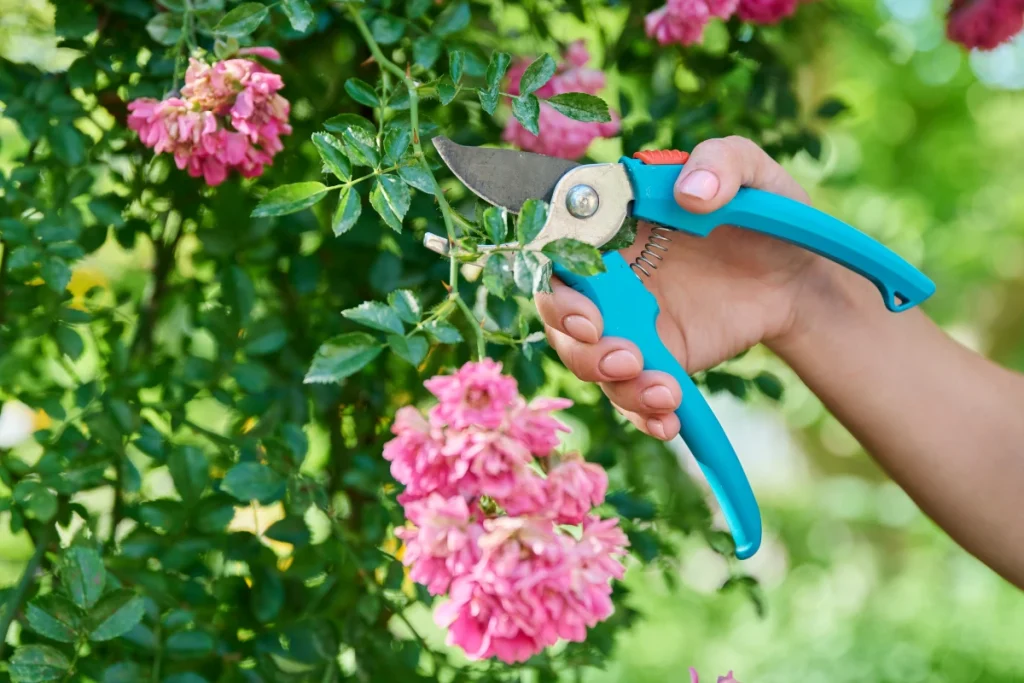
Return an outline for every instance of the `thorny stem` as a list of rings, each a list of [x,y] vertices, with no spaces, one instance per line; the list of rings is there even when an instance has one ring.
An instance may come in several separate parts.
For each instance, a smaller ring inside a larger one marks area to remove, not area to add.
[[[426,162],[419,135],[419,96],[417,83],[400,67],[384,55],[358,10],[351,3],[346,6],[348,13],[375,60],[383,71],[391,74],[404,84],[408,92],[409,100],[410,123],[412,132],[412,144],[415,158],[431,179],[434,189],[434,194],[443,218],[449,242],[454,245],[457,240],[453,217],[455,213],[448,202],[441,187]],[[456,302],[471,322],[476,335],[478,359],[485,356],[485,341],[479,326],[479,321],[463,300],[458,291],[458,263],[452,255],[450,259],[449,282],[451,288],[450,299]]]
[[[52,524],[45,527],[36,540],[36,544],[33,554],[25,567],[12,595],[8,597],[3,607],[3,615],[0,621],[0,660],[2,660],[6,646],[6,639],[10,626],[21,607],[30,586],[34,581],[34,576],[44,558],[46,550],[56,529]]]

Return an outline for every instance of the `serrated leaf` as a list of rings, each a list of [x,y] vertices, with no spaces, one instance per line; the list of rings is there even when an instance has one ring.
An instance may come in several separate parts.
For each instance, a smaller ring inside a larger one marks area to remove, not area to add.
[[[239,500],[247,503],[253,500],[265,505],[275,502],[283,498],[286,488],[286,483],[283,478],[268,466],[255,462],[243,462],[235,465],[225,473],[221,486],[222,490]]]
[[[308,27],[314,21],[315,16],[308,0],[283,0],[282,4],[282,8],[288,19],[293,29],[301,33],[305,32]]]
[[[495,52],[491,55],[485,76],[487,86],[478,93],[482,107],[489,115],[493,115],[496,109],[499,97],[501,82],[511,62],[511,57],[508,53],[500,52]]]
[[[519,84],[520,94],[522,96],[530,94],[536,91],[545,85],[554,75],[556,71],[556,64],[550,55],[544,54],[531,63],[524,72]]]
[[[131,590],[119,589],[104,595],[91,611],[88,616],[89,630],[88,638],[95,642],[100,642],[115,639],[125,634],[141,621],[145,611],[143,599]]]
[[[574,120],[584,122],[610,122],[611,118],[607,103],[602,99],[593,95],[582,93],[573,92],[555,95],[545,101],[557,111]]]
[[[332,229],[335,235],[339,236],[349,231],[357,222],[361,214],[362,207],[360,194],[353,187],[343,187],[340,192],[337,207],[332,219]]]
[[[18,649],[11,658],[8,671],[12,681],[16,683],[43,683],[62,679],[70,668],[71,664],[67,657],[61,652],[53,647],[41,645],[28,645]]]
[[[434,34],[440,36],[446,36],[466,28],[469,24],[471,17],[470,9],[468,3],[464,2],[458,2],[456,3],[448,4],[435,21],[431,29]]]
[[[415,294],[408,290],[395,290],[388,294],[388,303],[402,321],[412,324],[418,323],[422,315],[422,308]]]
[[[556,263],[572,273],[583,276],[591,276],[606,270],[600,251],[591,244],[570,238],[563,238],[546,244],[541,251]]]
[[[384,346],[367,333],[357,332],[338,336],[326,342],[319,348],[305,377],[305,383],[331,383],[339,381],[359,371],[379,355]]]
[[[404,330],[401,320],[396,312],[387,305],[377,302],[367,301],[356,307],[342,311],[343,316],[358,323],[377,330],[398,334],[402,334]]]
[[[601,247],[605,251],[613,251],[627,248],[635,242],[637,231],[638,221],[632,217],[627,217],[623,222],[619,230],[614,237]]]
[[[168,46],[176,45],[181,35],[181,21],[172,14],[167,12],[154,15],[146,24],[146,31],[153,40],[161,45]]]
[[[268,538],[281,542],[299,546],[307,545],[310,541],[311,537],[311,533],[308,526],[303,518],[298,516],[287,516],[271,525],[266,531],[264,535]]]
[[[52,491],[45,485],[38,481],[28,480],[22,480],[13,488],[13,498],[25,511],[29,512],[31,517],[43,522],[47,522],[53,519],[58,511],[58,500]]]
[[[398,175],[407,183],[416,189],[429,194],[434,194],[434,180],[432,174],[426,169],[421,161],[415,160],[412,163],[401,166],[398,170]]]
[[[370,203],[387,225],[397,232],[402,232],[402,222],[410,206],[411,198],[408,187],[402,179],[392,174],[385,174],[378,177],[374,184],[370,194]]]
[[[454,100],[458,93],[457,87],[455,85],[450,76],[446,75],[439,79],[437,86],[438,95],[442,105],[447,105]]]
[[[320,182],[312,181],[306,181],[277,187],[269,192],[259,203],[251,213],[251,217],[266,217],[287,215],[311,207],[320,201],[327,193],[327,187]]]
[[[372,122],[365,118],[356,114],[347,113],[337,115],[329,119],[323,123],[323,127],[328,131],[340,135],[348,128],[353,126],[361,129],[367,133],[372,139],[376,132],[376,127]]]
[[[351,176],[351,168],[342,143],[331,134],[317,132],[312,135],[312,141],[325,165],[339,180],[348,180]]]
[[[70,643],[76,640],[81,621],[82,614],[76,605],[61,597],[51,594],[37,598],[28,604],[26,608],[26,618],[31,629],[41,635],[56,641]]]
[[[41,276],[49,288],[56,292],[61,293],[65,290],[70,282],[72,273],[70,268],[64,260],[53,256],[47,256],[43,261],[40,271]]]
[[[490,256],[486,262],[483,273],[483,283],[488,292],[502,299],[506,296],[513,283],[512,269],[506,254],[498,253]]]
[[[346,91],[352,99],[361,104],[371,107],[380,107],[380,100],[372,86],[358,78],[348,78],[344,85]]]
[[[547,220],[548,210],[547,204],[543,201],[531,198],[526,200],[523,205],[518,218],[516,231],[519,244],[525,246],[534,240],[543,228]]]
[[[540,107],[538,98],[535,95],[530,94],[512,98],[512,111],[515,118],[525,129],[534,135],[539,135],[539,121]]]
[[[340,133],[350,160],[354,164],[358,166],[365,166],[376,167],[379,162],[379,154],[377,150],[377,145],[374,133],[366,130],[362,126],[349,125]]]
[[[436,320],[432,320],[422,326],[423,331],[440,343],[449,344],[453,344],[462,342],[463,338],[457,328],[447,322]]]
[[[390,15],[380,14],[370,24],[371,33],[374,39],[381,45],[390,45],[400,40],[405,33],[406,29],[406,22],[401,18]]]
[[[94,549],[82,546],[73,546],[64,553],[61,569],[61,582],[75,604],[84,609],[88,610],[96,603],[103,591],[106,581],[106,571],[101,557]]]
[[[464,56],[463,52],[459,50],[449,50],[449,70],[452,80],[456,83],[460,82],[463,74]]]
[[[184,446],[175,449],[168,458],[168,468],[177,491],[183,502],[190,506],[198,502],[209,482],[209,463],[206,455],[198,448],[191,446]]]
[[[415,63],[423,68],[428,69],[434,64],[439,57],[442,45],[442,41],[438,38],[433,36],[426,36],[415,41],[413,45],[413,58]]]
[[[265,317],[256,321],[246,330],[245,343],[245,351],[251,355],[265,355],[279,351],[286,344],[288,337],[288,332],[281,319],[274,317]]]
[[[408,149],[411,142],[411,131],[404,127],[398,127],[396,126],[387,131],[384,141],[385,164],[396,165],[402,158]]]
[[[215,34],[231,37],[240,38],[249,35],[255,31],[268,15],[268,10],[266,6],[256,2],[247,2],[236,7],[223,16],[214,29]]]
[[[535,282],[540,262],[537,256],[531,252],[525,251],[519,251],[515,253],[513,265],[513,277],[516,287],[522,292],[528,296],[532,296],[535,288]]]
[[[491,206],[485,210],[482,217],[484,227],[492,243],[496,245],[502,244],[505,240],[507,233],[507,213],[505,209]]]
[[[414,366],[417,366],[424,358],[429,348],[427,341],[420,335],[416,334],[409,337],[397,335],[390,335],[387,340],[390,347],[396,354]]]

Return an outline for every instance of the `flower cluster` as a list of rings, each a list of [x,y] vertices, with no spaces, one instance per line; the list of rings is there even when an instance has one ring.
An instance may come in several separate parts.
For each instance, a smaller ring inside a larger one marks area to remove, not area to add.
[[[282,78],[258,63],[249,59],[233,58],[210,64],[192,59],[185,75],[185,83],[179,94],[158,101],[152,98],[138,98],[129,104],[128,126],[139,133],[141,142],[158,153],[171,152],[178,168],[214,186],[223,182],[231,170],[237,170],[245,177],[258,177],[282,148],[281,137],[292,132],[288,120],[291,104],[277,92],[283,88]],[[270,48],[251,48],[240,53],[279,60],[278,52]]]
[[[719,676],[716,683],[740,683],[733,676],[733,672],[731,671],[725,676]],[[699,683],[699,675],[695,668],[690,668],[689,671],[691,683]]]
[[[448,630],[448,643],[462,648],[472,660],[495,656],[508,663],[523,661],[561,639],[582,642],[588,629],[612,614],[611,581],[625,573],[620,560],[629,544],[616,519],[599,519],[591,510],[604,501],[608,481],[603,469],[574,455],[559,457],[553,453],[566,427],[551,414],[572,404],[564,399],[541,399],[528,403],[519,394],[516,380],[501,373],[501,364],[486,360],[468,363],[452,375],[434,377],[424,384],[439,400],[425,416],[412,406],[399,410],[392,428],[395,437],[385,445],[383,455],[391,464],[392,475],[407,488],[398,496],[410,524],[395,532],[406,543],[402,559],[410,569],[410,577],[435,595],[448,593],[450,599],[435,612],[435,621]],[[577,535],[565,533],[560,524],[581,527]]]
[[[799,3],[806,0],[669,0],[666,5],[648,14],[645,19],[646,34],[663,45],[672,44],[689,45],[699,43],[702,39],[705,26],[714,17],[727,19],[734,15],[745,21],[766,24],[773,24],[792,14]]]
[[[569,159],[577,159],[585,154],[592,141],[597,138],[614,137],[620,131],[620,120],[616,112],[611,112],[612,121],[601,123],[576,121],[560,113],[542,101],[538,121],[539,135],[535,135],[523,127],[514,117],[510,118],[503,133],[503,139],[527,151]],[[579,92],[595,95],[605,87],[606,76],[601,70],[584,68],[591,58],[582,40],[570,45],[566,51],[563,62],[554,76],[535,93],[542,100],[562,93]],[[518,61],[509,71],[509,93],[519,95],[520,81],[529,61]]]
[[[949,39],[971,49],[991,50],[1010,39],[1024,28],[1024,0],[953,0],[948,14],[947,33]]]

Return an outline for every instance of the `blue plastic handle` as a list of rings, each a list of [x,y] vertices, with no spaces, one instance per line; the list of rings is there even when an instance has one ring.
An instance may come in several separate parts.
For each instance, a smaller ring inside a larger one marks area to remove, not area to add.
[[[804,204],[772,193],[743,187],[728,204],[710,214],[693,214],[680,207],[674,198],[673,187],[683,165],[647,165],[638,160],[622,158],[623,163],[631,180],[635,196],[632,216],[704,238],[715,228],[724,224],[739,226],[794,244],[838,263],[870,280],[880,291],[889,311],[899,312],[920,304],[934,293],[935,285],[931,280],[895,253],[872,238],[831,216]]]
[[[682,391],[681,405],[676,412],[681,424],[681,435],[697,461],[722,509],[735,543],[737,558],[744,559],[751,557],[760,546],[762,530],[759,508],[741,464],[723,429],[702,394],[676,358],[665,348],[655,328],[660,308],[655,298],[617,252],[608,252],[603,256],[606,272],[588,277],[578,276],[556,265],[553,272],[567,284],[591,299],[602,313],[606,335],[624,338],[636,344],[643,356],[645,369],[668,373],[678,381]]]

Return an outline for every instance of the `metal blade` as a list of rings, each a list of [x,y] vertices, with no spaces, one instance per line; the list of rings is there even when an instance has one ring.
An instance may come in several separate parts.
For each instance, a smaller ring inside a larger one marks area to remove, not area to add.
[[[502,207],[513,213],[518,213],[526,200],[531,198],[549,201],[556,184],[565,173],[580,164],[564,159],[514,150],[464,146],[455,143],[442,135],[431,139],[442,159],[457,177],[475,194],[492,205]]]

